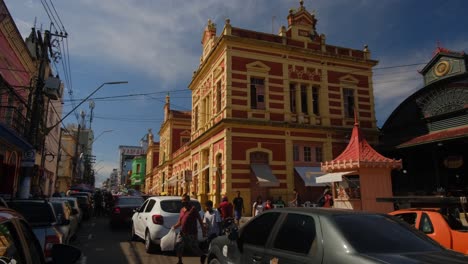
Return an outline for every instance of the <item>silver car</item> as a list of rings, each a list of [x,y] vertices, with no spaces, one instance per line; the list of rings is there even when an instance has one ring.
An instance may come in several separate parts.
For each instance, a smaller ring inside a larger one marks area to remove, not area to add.
[[[67,200],[51,200],[54,210],[56,214],[57,222],[56,226],[58,230],[62,233],[63,237],[63,243],[69,244],[71,240],[76,234],[77,229],[78,225],[78,219],[72,216],[72,209]]]
[[[81,223],[83,219],[83,213],[79,207],[79,205],[76,197],[72,197],[69,196],[65,197],[52,197],[51,200],[67,200],[70,205],[72,209],[72,214],[71,212],[72,217],[75,216],[78,220],[78,224],[82,224]]]
[[[216,238],[211,242],[208,257],[208,264],[229,263],[261,263],[268,264],[272,263],[287,264],[310,263],[360,263],[364,264],[381,263],[468,263],[468,256],[447,250],[420,232],[413,229],[405,223],[389,215],[336,209],[316,208],[283,208],[265,211],[252,219],[238,230],[234,228],[229,229],[227,235]]]

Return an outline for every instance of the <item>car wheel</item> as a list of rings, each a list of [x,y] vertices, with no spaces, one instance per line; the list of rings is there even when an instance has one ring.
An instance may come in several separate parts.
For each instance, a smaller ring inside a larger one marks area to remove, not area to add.
[[[145,233],[145,249],[147,253],[153,253],[155,249],[155,246],[151,240],[150,234],[148,230]]]
[[[133,223],[132,222],[131,236],[130,240],[132,241],[136,241],[138,238],[138,237],[135,233],[135,231]]]
[[[218,259],[214,258],[210,260],[209,263],[210,264],[221,264]]]

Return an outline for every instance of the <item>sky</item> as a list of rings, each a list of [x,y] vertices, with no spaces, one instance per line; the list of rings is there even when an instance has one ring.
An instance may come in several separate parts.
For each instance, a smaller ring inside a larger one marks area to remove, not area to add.
[[[117,168],[119,161],[118,145],[138,146],[141,138],[151,129],[156,138],[163,119],[163,108],[166,94],[170,93],[172,109],[191,110],[191,94],[188,86],[193,72],[197,69],[201,52],[201,36],[209,18],[217,24],[218,36],[222,29],[226,18],[230,18],[232,26],[261,32],[277,34],[280,27],[287,24],[286,19],[289,9],[299,7],[299,0],[242,0],[236,1],[204,0],[4,0],[22,36],[28,36],[33,26],[49,30],[51,21],[59,29],[65,29],[68,35],[63,41],[62,59],[57,62],[57,71],[65,82],[64,103],[64,114],[68,113],[105,82],[128,81],[128,84],[105,85],[93,95],[95,106],[91,125],[96,139],[92,147],[96,157],[97,187],[109,176],[113,168]],[[422,87],[422,76],[418,73],[431,58],[438,45],[451,50],[468,52],[468,15],[468,0],[305,0],[304,5],[308,11],[314,11],[317,19],[317,33],[326,35],[327,44],[363,50],[364,45],[368,45],[372,58],[380,62],[374,69],[374,90],[377,121],[380,128],[392,112],[404,99]],[[89,126],[90,115],[89,102],[84,102],[76,111],[85,110]],[[74,113],[65,120],[65,124],[78,124],[78,119]]]

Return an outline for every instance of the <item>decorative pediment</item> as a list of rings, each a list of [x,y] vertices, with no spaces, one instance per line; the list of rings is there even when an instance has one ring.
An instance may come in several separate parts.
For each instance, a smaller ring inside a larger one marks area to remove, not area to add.
[[[183,136],[190,136],[190,134],[191,134],[189,130],[185,130],[181,132],[180,135]]]
[[[359,80],[353,76],[348,74],[349,75],[346,75],[340,78],[339,79],[341,83],[356,84],[360,81]]]
[[[437,56],[437,59],[430,62],[421,72],[424,76],[425,86],[438,80],[453,76],[462,74],[466,72],[466,67],[464,58],[449,56]]]
[[[213,72],[215,78],[216,78],[223,73],[224,69],[224,68],[225,67],[219,66],[215,68]]]
[[[266,73],[270,71],[271,68],[269,67],[265,64],[259,61],[255,61],[257,62],[253,62],[246,65],[247,70],[250,71]]]

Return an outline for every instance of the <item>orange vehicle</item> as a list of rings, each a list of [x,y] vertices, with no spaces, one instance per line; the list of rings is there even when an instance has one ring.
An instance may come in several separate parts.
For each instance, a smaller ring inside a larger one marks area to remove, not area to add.
[[[379,202],[393,202],[395,206],[398,210],[394,211],[389,214],[397,217],[421,231],[446,248],[468,255],[468,202],[467,196],[456,197],[434,196],[396,196],[394,197],[383,197],[375,199]],[[462,220],[466,220],[464,225]]]
[[[468,227],[464,226],[456,214],[450,213],[443,213],[444,210],[427,208],[419,208],[415,209],[403,209],[388,213],[397,217],[413,226],[423,232],[443,246],[449,249],[460,252],[464,254],[468,254]]]

